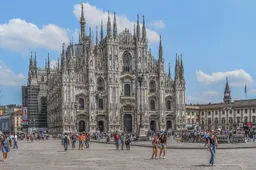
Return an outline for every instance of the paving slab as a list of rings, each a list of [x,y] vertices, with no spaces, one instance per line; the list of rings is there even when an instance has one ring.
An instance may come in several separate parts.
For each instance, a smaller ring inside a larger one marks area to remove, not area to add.
[[[90,148],[82,151],[69,149],[67,152],[64,152],[59,140],[50,140],[46,141],[36,141],[33,143],[27,143],[23,141],[19,141],[19,149],[16,150],[12,149],[8,156],[9,158],[7,162],[3,162],[1,157],[0,160],[0,170],[71,170],[78,170],[82,169],[91,170],[164,170],[239,170],[255,170],[256,164],[254,155],[256,154],[256,149],[216,150],[216,166],[212,167],[208,166],[208,161],[211,154],[206,150],[187,150],[183,149],[167,150],[166,159],[151,160],[152,149],[144,147],[140,147],[132,146],[130,151],[123,150],[125,151],[116,150],[114,145],[109,145],[98,143],[90,143]]]

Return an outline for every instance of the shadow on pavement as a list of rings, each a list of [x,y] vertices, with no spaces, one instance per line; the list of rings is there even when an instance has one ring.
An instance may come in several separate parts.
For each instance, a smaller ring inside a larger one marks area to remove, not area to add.
[[[198,167],[209,167],[209,165],[204,165],[200,164],[202,165],[193,165],[191,166]]]

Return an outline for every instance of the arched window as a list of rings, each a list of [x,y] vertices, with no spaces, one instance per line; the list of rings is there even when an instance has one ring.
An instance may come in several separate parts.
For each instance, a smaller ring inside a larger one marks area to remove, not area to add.
[[[204,125],[204,121],[202,121],[202,125]]]
[[[80,98],[79,99],[79,103],[78,101],[79,105],[79,109],[84,109],[84,99]]]
[[[240,123],[240,117],[237,117],[237,123]]]
[[[151,92],[155,92],[156,90],[156,86],[155,81],[152,80],[149,85],[149,91]]]
[[[166,106],[167,110],[171,110],[171,101],[169,99],[166,104]]]
[[[98,91],[104,91],[104,80],[100,77],[99,79],[98,77],[97,83],[97,87]]]
[[[132,70],[132,59],[131,55],[127,52],[125,52],[123,56],[123,71],[126,72],[131,72]]]
[[[224,116],[222,119],[222,124],[226,124],[224,123],[226,122]]]
[[[229,123],[233,123],[233,118],[231,117],[229,117]]]
[[[99,99],[98,102],[98,108],[102,110],[103,108],[104,110],[104,106],[103,99]]]
[[[151,110],[155,110],[155,100],[151,100],[150,105]]]
[[[41,79],[42,82],[44,82],[44,76],[42,76]]]
[[[215,124],[218,124],[218,118],[215,118]]]
[[[248,121],[248,117],[246,115],[244,118],[244,123],[247,123]]]
[[[124,87],[124,95],[126,96],[130,96],[130,84],[125,84]]]
[[[208,125],[211,125],[211,118],[208,118]]]
[[[252,118],[252,122],[255,123],[256,123],[256,117],[254,115]]]

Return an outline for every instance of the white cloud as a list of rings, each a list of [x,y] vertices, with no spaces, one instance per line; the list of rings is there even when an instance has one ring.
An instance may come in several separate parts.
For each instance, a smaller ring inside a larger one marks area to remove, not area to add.
[[[165,28],[165,24],[163,20],[157,20],[159,21],[155,21],[151,23],[151,26],[157,29],[161,29]]]
[[[190,104],[190,103],[194,104],[198,104],[199,102],[199,104],[212,102],[219,101],[221,98],[221,94],[219,92],[215,91],[206,91],[201,94],[196,95],[198,96],[186,96],[186,103]]]
[[[53,68],[57,68],[58,64],[58,61],[56,60],[52,60],[50,63],[50,68],[55,69]]]
[[[209,84],[221,82],[228,78],[229,81],[231,86],[243,87],[246,84],[252,84],[254,80],[253,79],[250,74],[246,72],[242,69],[238,69],[240,70],[236,70],[224,72],[215,72],[211,74],[204,73],[203,71],[199,70],[196,71],[197,80],[205,84]]]
[[[13,71],[6,67],[2,61],[0,61],[0,85],[3,86],[20,86],[26,83],[26,78],[23,74],[19,73],[14,73]]]
[[[24,21],[26,20],[16,19],[11,19],[8,23],[2,24],[0,24],[0,43],[0,48],[6,48],[10,50],[15,51],[21,52],[25,50],[31,50],[31,48],[46,48],[57,51],[61,51],[61,45],[64,41],[64,43],[68,43],[69,38],[68,37],[68,30],[62,28],[52,24],[44,25],[40,28],[35,25],[35,24]]]
[[[97,8],[98,7],[93,6],[88,3],[85,3],[84,6],[84,13],[87,25],[88,26],[92,27],[93,30],[98,25],[100,29],[101,20],[103,20],[104,28],[106,30],[107,21],[108,17],[108,12]],[[116,15],[117,23],[119,32],[125,30],[123,29],[128,28],[131,33],[133,33],[135,21],[131,21],[124,15]],[[147,28],[147,37],[150,43],[151,42],[159,42],[159,35],[154,31]],[[80,20],[81,12],[81,6],[80,4],[76,4],[75,6],[74,4],[74,8],[73,12],[77,19]],[[113,15],[111,12],[110,18],[111,16],[111,21],[113,21]]]

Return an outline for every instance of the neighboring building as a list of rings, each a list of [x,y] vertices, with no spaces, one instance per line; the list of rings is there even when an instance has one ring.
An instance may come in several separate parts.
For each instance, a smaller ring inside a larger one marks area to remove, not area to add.
[[[20,110],[22,109],[18,110],[12,113],[11,116],[11,131],[13,134],[18,132],[22,132],[23,127],[22,126],[22,110]]]
[[[200,130],[221,129],[226,130],[230,130],[240,128],[249,128],[256,125],[256,99],[240,100],[231,101],[231,92],[228,81],[227,79],[224,93],[223,102],[219,103],[215,103],[191,105],[186,105],[186,119],[187,125],[191,126],[196,129]]]
[[[22,100],[23,108],[27,106],[28,118],[28,127],[34,130],[35,131],[42,128],[47,128],[47,108],[46,110],[47,105],[46,102],[47,102],[46,98],[47,92],[47,72],[46,68],[43,69],[37,68],[36,52],[35,54],[35,58],[33,60],[32,56],[32,52],[31,54],[30,63],[29,65],[28,82],[27,86],[23,86],[22,89]]]
[[[9,116],[0,116],[0,131],[4,132],[5,133],[6,132],[11,133],[11,116],[7,115]]]
[[[5,115],[10,115],[15,112],[21,110],[22,106],[21,108],[21,105],[12,105],[8,106],[8,107],[6,111]]]
[[[50,68],[50,61],[48,55],[48,62],[44,69],[37,69],[36,59],[30,59],[30,63],[28,87],[28,110],[29,118],[40,124],[41,115],[45,119],[45,113],[47,108],[48,129],[50,133],[58,133],[74,131],[77,127],[78,131],[87,131],[94,132],[98,130],[106,132],[115,131],[138,132],[138,128],[140,121],[141,105],[142,107],[142,125],[145,130],[185,129],[185,118],[185,88],[184,69],[181,55],[176,57],[176,63],[174,80],[171,78],[170,65],[168,74],[164,71],[164,64],[163,51],[161,37],[160,39],[158,59],[154,59],[149,50],[144,17],[143,20],[142,29],[138,16],[137,25],[133,35],[127,28],[119,34],[117,30],[116,15],[114,15],[113,28],[110,19],[108,15],[107,30],[107,35],[104,36],[103,24],[101,25],[100,38],[98,38],[98,29],[95,37],[90,29],[88,37],[85,32],[86,24],[82,6],[80,24],[81,28],[79,36],[79,43],[74,45],[72,41],[66,49],[64,43],[62,47],[61,66],[59,63],[55,69]],[[32,122],[30,125],[37,125]],[[96,37],[95,44],[93,38]],[[48,91],[46,96],[46,86]],[[138,83],[141,79],[142,83]]]

